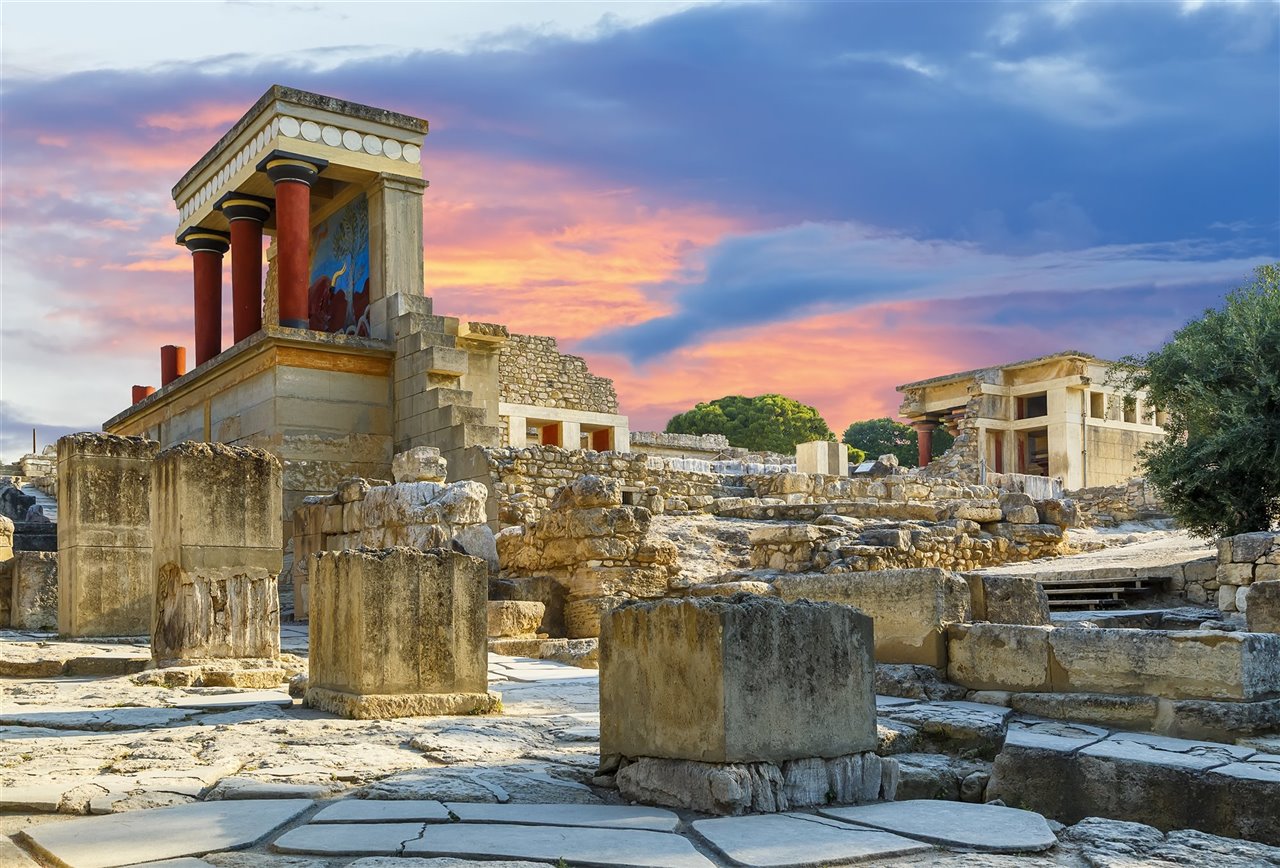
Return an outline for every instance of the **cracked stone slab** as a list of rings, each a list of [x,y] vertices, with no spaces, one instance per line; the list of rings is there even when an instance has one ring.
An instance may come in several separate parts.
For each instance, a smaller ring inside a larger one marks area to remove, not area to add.
[[[846,822],[891,832],[951,849],[980,851],[994,854],[1044,851],[1055,845],[1056,839],[1046,819],[1033,812],[997,806],[925,799],[916,800],[841,808],[819,808],[819,814]]]
[[[1047,750],[1067,753],[1076,751],[1093,744],[1107,737],[1111,731],[1100,727],[1078,723],[1048,720],[1024,721],[1010,721],[1005,739],[1005,745],[1022,748]]]
[[[197,709],[229,709],[261,704],[270,704],[285,707],[293,705],[293,699],[287,692],[271,690],[234,690],[223,693],[211,694],[189,694],[175,698],[172,705],[176,708]]]
[[[381,800],[347,799],[326,806],[309,821],[314,824],[349,823],[449,822],[450,818],[449,810],[441,802],[433,800]]]
[[[1107,738],[1080,750],[1079,755],[1152,764],[1200,771],[1248,759],[1256,753],[1252,748],[1209,742],[1186,740],[1142,733],[1116,732]]]
[[[211,863],[199,858],[191,857],[183,857],[176,859],[159,861],[159,862],[137,863],[127,868],[216,868]]]
[[[845,807],[819,809],[820,815],[871,827],[948,847],[995,853],[1039,852],[1055,847],[1057,840],[1044,817],[1034,812],[994,805],[928,800],[914,800]]]
[[[884,859],[932,851],[931,846],[894,834],[821,819],[812,815],[795,813],[721,818],[695,821],[691,826],[717,851],[735,864],[757,868],[796,868]]]
[[[657,808],[604,805],[552,804],[485,804],[453,802],[446,807],[464,822],[635,829],[663,832],[674,832],[679,824],[679,817],[671,811]]]
[[[136,811],[35,826],[20,832],[21,836],[45,858],[70,868],[111,868],[249,846],[311,807],[311,800],[292,799],[243,802],[212,802]]]
[[[623,868],[713,868],[713,863],[696,851],[691,843],[680,835],[642,830],[460,823],[427,826],[422,837],[407,843],[403,851],[405,855],[458,856],[480,859],[500,858],[551,861],[562,859],[570,863]]]
[[[1212,769],[1211,775],[1223,775],[1234,778],[1274,783],[1280,785],[1280,763],[1248,761],[1232,763]]]
[[[409,841],[415,840],[424,832],[424,822],[406,823],[367,823],[306,825],[289,831],[274,841],[270,848],[275,852],[291,854],[366,856],[379,856],[398,855]]]
[[[0,713],[0,725],[29,726],[60,730],[95,731],[108,731],[165,727],[185,720],[192,716],[193,710],[180,708],[128,707],[100,708],[50,707],[45,706],[38,711],[21,711]]]

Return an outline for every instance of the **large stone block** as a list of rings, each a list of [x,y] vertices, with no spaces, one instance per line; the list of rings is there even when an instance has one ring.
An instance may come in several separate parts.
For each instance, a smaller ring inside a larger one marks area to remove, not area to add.
[[[10,605],[11,625],[17,629],[52,630],[57,628],[58,612],[58,562],[56,553],[48,552],[20,551],[13,558],[10,566],[12,578]]]
[[[367,718],[488,712],[496,707],[496,698],[487,693],[486,619],[487,567],[482,560],[449,550],[420,551],[406,548],[320,553],[312,560],[308,704],[352,718]]]
[[[974,600],[974,618],[995,623],[1046,626],[1050,623],[1050,612],[1047,594],[1040,583],[1029,577],[994,575],[967,577]]]
[[[957,574],[936,568],[825,574],[806,574],[779,578],[773,583],[783,601],[803,599],[837,602],[854,606],[869,615],[875,621],[875,658],[878,662],[922,664],[940,668],[946,668],[946,630],[949,625],[971,621],[971,598],[967,582]]]
[[[74,637],[147,634],[150,626],[153,591],[151,505],[152,465],[160,444],[143,438],[83,433],[61,437],[57,445],[59,506],[58,539],[58,632]]]
[[[648,757],[726,763],[846,756],[876,748],[871,618],[847,606],[805,601],[790,603],[751,594],[727,598],[706,598],[626,604],[603,615],[600,646],[601,756]]]
[[[814,474],[836,476],[849,476],[848,450],[844,443],[828,440],[796,444],[796,459],[798,472],[804,474]]]
[[[1254,700],[1280,696],[1280,636],[1248,633],[1226,633],[1215,631],[1168,631],[1113,628],[1059,628],[1051,631],[1049,640],[1054,691],[1154,695],[1172,699]]]
[[[949,630],[948,679],[971,689],[984,690],[1041,691],[1051,689],[1049,646],[1050,627],[1026,626],[995,623],[975,623],[951,626]]]
[[[184,442],[163,451],[154,462],[152,478],[153,567],[155,596],[152,619],[152,654],[161,662],[218,658],[274,658],[279,654],[279,614],[277,578],[282,566],[282,478],[280,462],[266,451],[206,443]]]
[[[1280,633],[1280,581],[1274,580],[1254,582],[1247,590],[1246,622],[1249,632],[1270,633]]]

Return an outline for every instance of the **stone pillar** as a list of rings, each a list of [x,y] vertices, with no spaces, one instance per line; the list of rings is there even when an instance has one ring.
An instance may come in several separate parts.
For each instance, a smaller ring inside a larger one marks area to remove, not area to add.
[[[282,565],[282,470],[277,458],[261,450],[187,441],[160,452],[153,466],[151,504],[154,545],[152,560],[154,603],[151,613],[152,655],[161,664],[228,658],[276,659],[279,655],[279,607],[277,578]]]
[[[270,215],[272,204],[270,200],[239,193],[232,193],[222,198],[217,205],[229,221],[232,267],[233,341],[238,343],[262,329],[262,254],[263,224]]]
[[[934,420],[923,419],[914,421],[910,424],[916,430],[918,437],[918,467],[925,467],[930,463],[932,456],[932,433],[937,428],[937,424]]]
[[[162,387],[167,385],[174,380],[182,376],[186,371],[186,362],[185,347],[170,345],[161,346],[161,377]]]
[[[59,500],[58,545],[58,631],[66,637],[136,636],[148,633],[151,607],[151,468],[160,444],[143,438],[87,433],[66,435],[57,442],[57,469]]]
[[[526,417],[521,417],[513,416],[508,418],[508,445],[514,448],[524,448],[527,444],[527,432],[528,422]]]
[[[561,423],[561,445],[568,450],[579,450],[582,448],[581,443],[581,427],[580,422],[574,421],[565,421]]]
[[[368,193],[370,248],[370,303],[400,292],[418,296],[424,293],[423,244],[423,195],[427,181],[380,174],[370,185]]]
[[[309,327],[308,291],[310,278],[310,189],[320,171],[327,165],[327,161],[274,151],[256,165],[258,169],[267,173],[275,188],[278,302],[279,323],[281,327],[304,329]]]
[[[823,440],[797,444],[796,451],[797,471],[801,473],[840,476],[847,476],[849,472],[848,449],[844,444],[836,441]]]
[[[498,706],[498,697],[487,692],[486,606],[488,567],[482,560],[447,549],[393,549],[319,552],[311,561],[309,676],[306,704],[354,719],[365,719],[427,715],[488,713]]]
[[[194,284],[195,360],[197,367],[221,352],[222,274],[223,256],[229,248],[228,234],[196,226],[183,232],[179,239],[192,253]]]
[[[621,758],[633,761],[618,773],[617,782],[623,797],[719,813],[781,810],[833,801],[869,801],[880,796],[882,763],[874,753],[877,743],[871,618],[850,606],[742,595],[731,598],[700,598],[624,604],[603,615],[600,642],[601,766],[606,770]]]

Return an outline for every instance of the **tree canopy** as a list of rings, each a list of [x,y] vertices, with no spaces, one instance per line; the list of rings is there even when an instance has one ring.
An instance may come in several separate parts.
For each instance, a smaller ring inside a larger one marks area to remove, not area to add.
[[[665,428],[667,433],[702,434],[723,434],[732,446],[758,451],[769,451],[787,454],[794,452],[796,444],[818,440],[834,440],[835,436],[816,408],[778,394],[768,394],[755,397],[728,396],[712,401],[698,404],[692,409],[671,418]]]
[[[885,417],[881,418],[861,421],[850,424],[843,434],[843,442],[864,452],[868,457],[873,459],[885,454],[895,454],[901,466],[912,467],[918,466],[918,434],[911,426]],[[931,455],[937,457],[949,449],[954,439],[944,430],[940,428],[933,433]]]
[[[1150,353],[1123,358],[1116,379],[1131,393],[1146,388],[1149,402],[1167,414],[1166,438],[1144,449],[1140,458],[1146,477],[1173,516],[1192,532],[1207,536],[1269,530],[1280,518],[1280,263],[1257,267],[1253,281],[1229,293],[1222,309],[1210,309],[1178,331],[1166,345]]]

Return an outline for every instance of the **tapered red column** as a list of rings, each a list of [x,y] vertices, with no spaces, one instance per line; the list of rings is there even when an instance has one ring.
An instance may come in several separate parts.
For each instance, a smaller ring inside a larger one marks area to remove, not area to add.
[[[186,354],[185,347],[170,345],[161,346],[161,379],[162,387],[167,385],[174,380],[186,373]]]
[[[279,322],[282,327],[306,329],[309,325],[308,288],[310,273],[310,191],[319,171],[327,165],[326,161],[275,151],[258,163],[258,169],[266,172],[275,188],[278,293],[279,299]]]
[[[271,213],[271,200],[233,192],[222,198],[217,205],[229,221],[230,231],[232,286],[233,340],[237,343],[262,329],[262,247],[263,225]]]
[[[937,426],[937,422],[927,420],[918,420],[911,423],[912,427],[916,430],[918,437],[918,467],[925,467],[930,463],[932,450],[932,435]]]
[[[194,281],[195,360],[197,366],[217,355],[221,350],[222,266],[223,256],[229,248],[228,234],[199,227],[193,227],[182,234],[179,239],[192,253]]]

